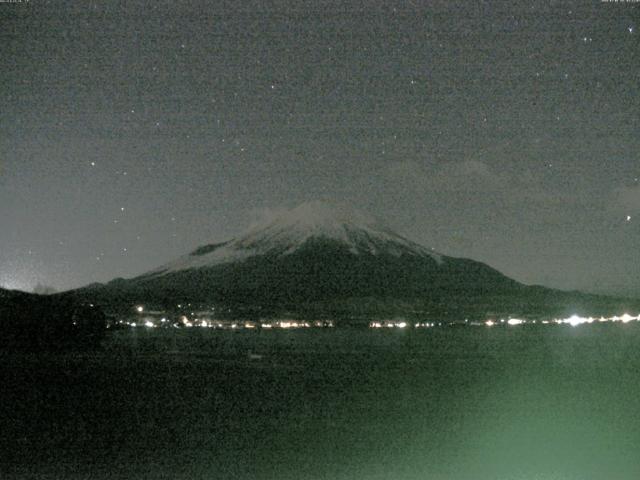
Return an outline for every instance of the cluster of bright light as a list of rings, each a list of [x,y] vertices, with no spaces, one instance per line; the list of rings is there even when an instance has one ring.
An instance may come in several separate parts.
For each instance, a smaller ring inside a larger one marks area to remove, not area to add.
[[[177,309],[188,311],[176,321],[171,321],[164,317],[158,320],[158,316],[166,314],[162,311],[149,311],[144,305],[133,305],[135,312],[140,315],[135,321],[127,320],[118,320],[118,324],[134,327],[143,326],[151,328],[161,326],[172,326],[176,328],[189,327],[196,327],[222,329],[255,329],[259,328],[270,329],[291,329],[316,327],[321,328],[334,327],[336,323],[332,320],[316,320],[312,322],[304,320],[285,319],[279,320],[261,320],[257,321],[247,320],[214,320],[209,317],[216,311],[216,306],[209,306],[204,310],[199,312],[191,311],[195,307],[191,303],[177,304]]]
[[[633,320],[640,321],[640,315],[633,317],[627,314],[624,314],[620,319],[623,323],[627,323]]]
[[[518,326],[528,324],[564,324],[574,326],[596,322],[615,322],[628,323],[632,321],[640,321],[640,315],[633,316],[626,313],[621,316],[603,317],[596,319],[592,317],[583,317],[575,315],[565,318],[549,320],[532,320],[517,318],[488,319],[484,322],[468,321],[455,323],[457,324],[492,327],[498,325]],[[405,328],[411,325],[404,321],[386,320],[385,321],[377,320],[369,322],[369,328],[381,329],[386,328]],[[418,322],[413,325],[416,328],[429,328],[443,325],[442,323],[430,322]]]
[[[315,327],[320,328],[335,327],[334,321],[316,321],[312,322],[299,320],[257,321],[233,321],[202,319],[197,318],[191,319],[186,316],[181,316],[172,326],[176,328],[186,327],[188,328],[195,327],[219,329],[256,329],[259,327],[263,329],[291,329],[310,328]],[[142,326],[150,328],[167,325],[169,321],[164,317],[157,322],[151,316],[138,322],[133,322],[122,320],[117,323],[134,327]]]
[[[405,320],[386,320],[384,321],[372,321],[368,324],[370,328],[406,328],[408,324]]]
[[[583,317],[576,314],[566,318],[559,318],[551,320],[541,320],[540,323],[545,325],[550,324],[556,324],[560,325],[564,324],[572,326],[578,326],[584,324],[590,324],[596,322],[617,322],[628,323],[632,321],[640,321],[640,315],[633,316],[626,313],[621,316],[605,317],[600,317],[598,320],[593,317]],[[502,318],[499,322],[503,324],[505,323],[511,326],[526,324],[535,324],[539,322],[537,320],[527,320],[514,318],[510,318],[506,320]],[[483,323],[489,327],[497,324],[499,321],[488,320]]]
[[[553,322],[557,324],[568,324],[572,326],[576,326],[581,325],[586,323],[589,324],[593,323],[597,321],[602,323],[607,322],[617,322],[628,323],[632,321],[640,321],[640,315],[636,316],[628,315],[630,314],[626,313],[621,316],[603,317],[596,319],[592,317],[583,317],[576,315],[563,319],[555,319]]]
[[[572,315],[571,317],[561,320],[561,323],[565,323],[570,325],[573,326],[577,326],[586,323],[593,323],[594,319],[591,317],[581,317],[577,315]]]
[[[313,326],[315,327],[324,328],[328,327],[331,328],[335,326],[335,324],[333,320],[317,320],[313,322]]]
[[[328,320],[319,320],[312,322],[300,320],[248,321],[231,321],[203,319],[196,318],[192,319],[184,315],[171,325],[177,328],[184,327],[196,327],[222,329],[255,329],[259,327],[263,329],[293,329],[317,327],[335,327],[334,321]],[[529,320],[517,318],[499,319],[500,320],[489,319],[483,322],[469,322],[465,321],[464,325],[483,325],[490,327],[501,324],[511,326],[540,323],[545,325],[552,324],[576,326],[598,322],[613,322],[628,323],[634,321],[640,321],[640,315],[634,316],[627,313],[619,316],[606,317],[602,316],[598,318],[575,315],[565,318],[559,318],[551,320]],[[369,322],[369,328],[395,328],[404,329],[412,326],[416,328],[430,328],[444,325],[440,322],[419,322],[411,324],[404,320],[378,320]],[[134,327],[142,326],[152,328],[170,323],[167,318],[163,317],[158,321],[151,316],[142,317],[139,321],[118,320],[119,324]],[[135,308],[140,314],[145,310],[141,305]]]
[[[264,329],[271,329],[275,328],[280,329],[303,329],[315,327],[316,328],[331,328],[335,326],[335,323],[331,320],[317,320],[312,322],[300,320],[277,320],[279,321],[267,322],[261,322],[260,326]]]
[[[277,321],[273,323],[273,327],[285,329],[296,328],[307,328],[312,327],[310,323],[306,321],[286,320],[280,320],[282,321]]]

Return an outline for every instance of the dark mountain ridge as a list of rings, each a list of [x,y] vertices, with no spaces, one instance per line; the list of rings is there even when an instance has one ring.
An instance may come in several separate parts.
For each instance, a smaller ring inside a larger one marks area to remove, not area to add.
[[[136,303],[154,303],[170,310],[178,304],[186,302],[217,306],[233,315],[270,316],[289,314],[308,316],[337,316],[342,317],[403,315],[448,320],[494,316],[524,315],[539,317],[575,313],[596,315],[612,313],[612,308],[632,308],[635,302],[593,295],[523,285],[481,262],[442,255],[396,234],[371,217],[344,207],[312,202],[293,209],[270,223],[253,229],[236,239],[202,246],[175,261],[132,279],[118,279],[101,286],[90,286],[74,291],[73,295],[105,305],[108,309],[127,308]]]

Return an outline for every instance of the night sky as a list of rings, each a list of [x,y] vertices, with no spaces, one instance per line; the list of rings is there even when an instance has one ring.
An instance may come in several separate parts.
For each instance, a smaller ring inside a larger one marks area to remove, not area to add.
[[[263,216],[314,198],[339,200],[379,215],[403,235],[443,253],[481,260],[522,282],[640,296],[640,3],[587,1],[435,2],[353,1],[40,1],[9,3],[2,1],[0,13],[0,286],[29,290],[39,283],[63,289],[142,273],[206,243],[229,239]]]

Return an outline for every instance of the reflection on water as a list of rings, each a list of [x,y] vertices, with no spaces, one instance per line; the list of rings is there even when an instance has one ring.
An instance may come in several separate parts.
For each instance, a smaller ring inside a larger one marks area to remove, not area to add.
[[[352,330],[240,331],[135,329],[114,333],[103,353],[48,358],[4,356],[2,364],[3,398],[0,425],[3,478],[370,479],[640,479],[640,457],[635,453],[640,440],[640,419],[636,413],[640,396],[639,367],[640,325],[593,323],[579,328],[534,326],[507,328]]]

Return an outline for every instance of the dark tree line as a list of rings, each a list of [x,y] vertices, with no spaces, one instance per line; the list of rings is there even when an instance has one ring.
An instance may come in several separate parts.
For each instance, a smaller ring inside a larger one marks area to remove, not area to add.
[[[0,348],[7,350],[46,351],[56,351],[70,349],[88,349],[98,347],[105,334],[106,324],[105,315],[99,308],[67,298],[62,298],[55,296],[45,296],[3,291],[0,295]]]

